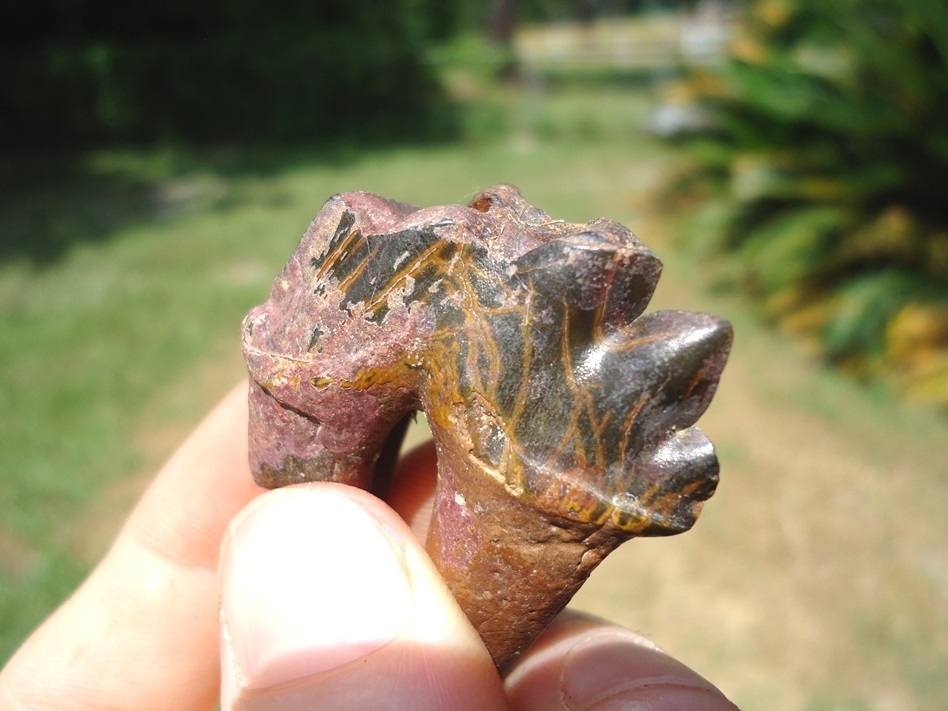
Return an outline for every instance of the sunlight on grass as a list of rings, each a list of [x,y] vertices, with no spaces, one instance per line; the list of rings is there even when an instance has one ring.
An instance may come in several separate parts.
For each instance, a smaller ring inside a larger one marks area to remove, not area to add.
[[[6,245],[42,242],[47,234],[70,235],[70,239],[10,252],[0,266],[0,357],[4,382],[0,394],[0,458],[4,485],[0,491],[0,658],[5,658],[31,627],[77,582],[121,521],[122,511],[111,513],[109,525],[88,522],[103,497],[157,462],[147,443],[166,418],[192,422],[229,382],[217,382],[218,391],[185,390],[171,407],[167,393],[182,379],[208,376],[196,366],[214,354],[225,361],[222,371],[241,376],[237,327],[248,308],[265,298],[270,283],[320,205],[333,193],[361,188],[419,204],[467,201],[477,190],[497,182],[516,182],[532,200],[566,218],[587,219],[590,211],[608,211],[641,175],[642,163],[631,168],[626,153],[636,146],[654,159],[663,152],[656,146],[643,146],[629,123],[577,136],[570,126],[600,100],[616,115],[626,103],[632,116],[642,116],[648,96],[604,89],[581,98],[548,97],[563,117],[563,130],[553,143],[539,135],[519,145],[504,137],[472,147],[397,148],[366,153],[353,149],[324,153],[246,156],[228,150],[190,156],[171,150],[98,152],[85,157],[76,182],[36,183],[20,190],[20,203],[8,205],[0,221]],[[163,442],[162,457],[175,442]]]

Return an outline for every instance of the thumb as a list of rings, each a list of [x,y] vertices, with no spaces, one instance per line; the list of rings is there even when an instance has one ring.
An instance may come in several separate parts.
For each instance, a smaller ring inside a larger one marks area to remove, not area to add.
[[[313,484],[279,489],[257,498],[233,520],[224,541],[221,566],[221,606],[223,671],[222,710],[266,711],[280,709],[437,709],[482,710],[507,708],[501,682],[486,649],[452,597],[421,545],[394,511],[367,492],[336,484]]]

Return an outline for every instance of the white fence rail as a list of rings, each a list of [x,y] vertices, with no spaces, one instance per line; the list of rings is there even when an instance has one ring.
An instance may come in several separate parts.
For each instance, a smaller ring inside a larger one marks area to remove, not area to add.
[[[680,63],[703,64],[717,62],[723,57],[726,45],[732,31],[732,23],[726,13],[688,17],[670,16],[640,20],[629,18],[616,18],[587,24],[561,23],[525,28],[515,38],[515,52],[520,62],[528,67],[543,68],[595,68],[628,70],[666,67]]]

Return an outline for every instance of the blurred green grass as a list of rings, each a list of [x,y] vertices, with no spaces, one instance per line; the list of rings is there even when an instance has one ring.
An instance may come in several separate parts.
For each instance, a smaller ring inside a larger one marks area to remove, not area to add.
[[[646,162],[663,157],[663,147],[641,138],[636,126],[648,114],[649,94],[604,86],[548,96],[538,88],[525,99],[514,89],[495,88],[486,103],[509,130],[491,131],[495,139],[475,135],[469,144],[362,151],[350,145],[327,151],[245,153],[221,149],[191,155],[175,149],[94,152],[63,163],[47,158],[8,168],[0,221],[0,373],[0,478],[0,659],[6,659],[23,638],[81,579],[92,560],[81,527],[106,492],[150,462],[142,452],[143,423],[195,418],[206,401],[163,413],[153,412],[165,389],[197,363],[232,358],[238,351],[238,329],[244,312],[265,298],[270,283],[322,202],[334,193],[361,188],[421,205],[465,201],[482,187],[499,182],[516,182],[530,199],[565,218],[588,219],[591,214],[614,212],[630,181],[642,180]]]

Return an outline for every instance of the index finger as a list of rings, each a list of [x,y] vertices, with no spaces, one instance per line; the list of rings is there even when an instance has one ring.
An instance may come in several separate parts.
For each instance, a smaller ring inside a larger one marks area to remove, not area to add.
[[[738,711],[736,707],[712,684],[684,664],[664,653],[649,640],[631,631],[602,620],[567,609],[558,617],[516,664],[505,680],[505,686],[512,706],[519,711],[545,711],[563,708],[603,711],[632,708],[646,708],[657,711]]]

